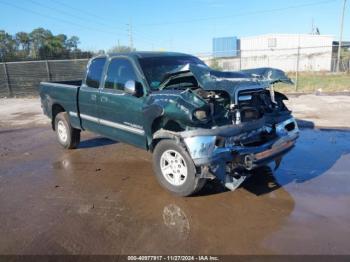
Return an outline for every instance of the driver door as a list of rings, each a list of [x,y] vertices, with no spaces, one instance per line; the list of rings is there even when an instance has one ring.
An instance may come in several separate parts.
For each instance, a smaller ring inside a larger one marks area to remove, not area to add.
[[[143,118],[142,113],[144,98],[135,96],[124,92],[125,83],[130,80],[133,80],[139,82],[134,66],[128,58],[121,57],[117,57],[110,60],[103,85],[103,86],[100,90],[98,100],[98,106],[101,132],[106,136],[119,141],[128,143],[142,148],[146,148],[146,138],[143,126]]]

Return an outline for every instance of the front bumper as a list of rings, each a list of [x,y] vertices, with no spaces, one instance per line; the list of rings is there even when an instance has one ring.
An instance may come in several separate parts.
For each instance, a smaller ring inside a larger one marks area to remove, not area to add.
[[[217,178],[224,178],[229,167],[230,171],[237,169],[251,170],[255,168],[266,164],[282,156],[292,149],[299,135],[299,130],[296,121],[292,117],[275,125],[276,138],[261,145],[257,146],[249,146],[227,145],[222,147],[216,145],[217,136],[209,136],[211,135],[201,136],[185,137],[184,140],[186,146],[194,162],[197,167],[207,167]]]

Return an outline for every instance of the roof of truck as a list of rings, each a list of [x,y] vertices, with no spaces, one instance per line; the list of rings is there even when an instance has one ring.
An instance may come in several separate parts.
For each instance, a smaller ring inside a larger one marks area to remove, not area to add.
[[[138,52],[120,53],[115,53],[109,54],[109,56],[120,55],[129,56],[138,58],[157,57],[161,57],[168,56],[166,57],[173,56],[190,56],[192,55],[176,52],[164,52],[146,51],[136,51]]]

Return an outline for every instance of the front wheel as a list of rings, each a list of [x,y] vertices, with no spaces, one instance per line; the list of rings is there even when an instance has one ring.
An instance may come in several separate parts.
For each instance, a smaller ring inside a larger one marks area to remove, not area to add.
[[[80,142],[80,130],[73,128],[70,124],[69,117],[68,119],[68,114],[65,112],[60,112],[55,118],[55,129],[58,141],[60,145],[67,149],[73,149],[77,147]]]
[[[153,163],[155,171],[157,178],[161,185],[173,193],[180,196],[188,196],[198,192],[205,185],[205,180],[199,178],[196,174],[196,169],[194,164],[191,158],[184,148],[179,145],[171,140],[161,140],[157,145],[153,153]]]

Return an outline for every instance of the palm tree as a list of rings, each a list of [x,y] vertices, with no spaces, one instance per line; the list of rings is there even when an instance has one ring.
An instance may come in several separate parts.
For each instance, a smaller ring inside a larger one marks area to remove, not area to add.
[[[19,46],[21,50],[19,51],[21,52],[23,57],[27,57],[29,56],[30,48],[30,42],[31,44],[30,38],[28,33],[24,32],[17,32],[15,36],[15,41],[16,41],[18,46]]]

